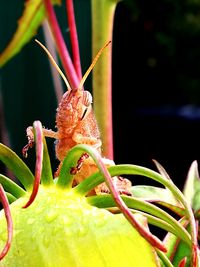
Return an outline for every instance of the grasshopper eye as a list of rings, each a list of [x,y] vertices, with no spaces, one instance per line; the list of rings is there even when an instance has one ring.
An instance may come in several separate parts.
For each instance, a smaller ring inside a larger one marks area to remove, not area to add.
[[[88,110],[88,109],[87,107],[84,111],[82,116],[81,119],[82,121],[84,119]]]
[[[92,101],[92,94],[91,96],[90,92],[86,91],[83,91],[83,98],[82,102],[84,106],[89,107],[91,105]]]

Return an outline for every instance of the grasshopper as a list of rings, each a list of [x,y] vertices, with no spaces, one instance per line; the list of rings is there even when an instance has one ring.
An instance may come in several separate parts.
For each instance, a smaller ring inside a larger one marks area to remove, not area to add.
[[[91,146],[97,150],[101,155],[101,146],[100,133],[98,128],[96,119],[93,112],[92,105],[92,96],[89,91],[83,90],[83,85],[87,77],[93,68],[102,52],[109,44],[109,42],[100,49],[93,61],[80,82],[78,88],[72,90],[65,76],[58,66],[48,50],[37,39],[36,41],[46,52],[51,62],[58,71],[63,79],[68,89],[64,94],[57,109],[56,118],[56,124],[57,132],[44,128],[43,131],[44,136],[56,139],[55,149],[57,158],[60,162],[58,169],[55,174],[55,176],[59,176],[59,171],[63,160],[70,149],[77,144],[86,144]],[[89,156],[85,152],[78,161],[76,167],[71,168],[71,174],[74,174],[74,184],[78,184],[84,179],[93,173],[97,171],[97,166]],[[127,179],[119,177],[114,177],[113,180],[120,194],[121,192],[130,195],[128,190],[131,186],[131,182]],[[32,147],[34,143],[34,136],[32,127],[28,127],[26,131],[28,139],[28,144],[21,150],[26,158],[28,149]],[[94,189],[96,194],[109,193],[108,187],[104,183]],[[106,166],[114,165],[114,161],[104,158],[102,158]]]

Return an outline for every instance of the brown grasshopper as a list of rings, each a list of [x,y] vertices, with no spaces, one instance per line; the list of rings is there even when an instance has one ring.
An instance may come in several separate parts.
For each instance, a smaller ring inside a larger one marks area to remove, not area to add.
[[[44,136],[54,138],[57,140],[55,147],[56,152],[56,156],[60,162],[58,169],[55,174],[55,176],[59,176],[59,171],[63,160],[70,149],[77,144],[86,144],[91,146],[97,150],[101,155],[101,144],[100,135],[96,120],[92,108],[92,95],[83,89],[83,85],[86,79],[102,52],[108,45],[110,42],[100,49],[90,66],[83,77],[77,89],[71,89],[69,84],[65,76],[60,69],[47,49],[37,40],[35,41],[44,49],[52,63],[61,75],[68,89],[64,94],[57,109],[56,118],[56,124],[57,132],[43,128],[43,132]],[[71,174],[74,174],[74,184],[78,184],[84,179],[93,173],[97,171],[97,167],[93,160],[85,152],[78,161],[77,166],[71,169]],[[131,187],[131,183],[129,180],[119,177],[114,177],[113,179],[119,192],[131,195],[127,190]],[[26,131],[28,139],[28,144],[23,149],[23,155],[27,157],[27,150],[34,145],[34,136],[32,127],[28,127]],[[103,184],[94,189],[96,194],[104,193],[108,193],[109,191],[106,185]],[[104,163],[108,166],[114,165],[114,161],[104,158],[103,159]]]

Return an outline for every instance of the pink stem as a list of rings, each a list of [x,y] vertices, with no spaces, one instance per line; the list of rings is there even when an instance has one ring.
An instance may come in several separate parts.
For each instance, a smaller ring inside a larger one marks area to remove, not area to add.
[[[28,201],[23,207],[24,208],[26,208],[32,204],[37,194],[38,193],[41,176],[42,171],[43,155],[43,139],[42,126],[40,122],[41,121],[35,121],[33,125],[35,130],[36,152],[36,159],[35,174],[35,178],[32,192],[30,197]]]
[[[0,255],[0,260],[1,260],[5,257],[8,252],[11,245],[11,243],[13,235],[13,224],[10,210],[9,203],[4,190],[1,184],[0,185],[0,197],[4,210],[6,218],[7,224],[8,236],[7,241]]]
[[[66,7],[68,20],[69,30],[70,35],[71,43],[73,58],[74,67],[78,76],[79,80],[81,80],[82,76],[81,64],[79,48],[78,38],[76,26],[75,17],[74,11],[73,0],[66,0]]]
[[[46,10],[48,21],[54,38],[58,52],[64,68],[66,74],[72,89],[74,89],[78,88],[79,83],[79,79],[76,72],[72,62],[68,51],[63,38],[59,25],[57,20],[56,15],[50,0],[43,0]]]

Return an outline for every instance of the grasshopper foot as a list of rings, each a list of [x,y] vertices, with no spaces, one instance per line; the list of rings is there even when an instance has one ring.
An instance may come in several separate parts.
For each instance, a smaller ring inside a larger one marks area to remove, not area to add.
[[[22,152],[23,157],[27,158],[28,154],[29,153],[27,153],[30,147],[31,149],[34,145],[34,138],[33,129],[31,126],[27,128],[26,131],[28,139],[28,144],[23,147]]]

